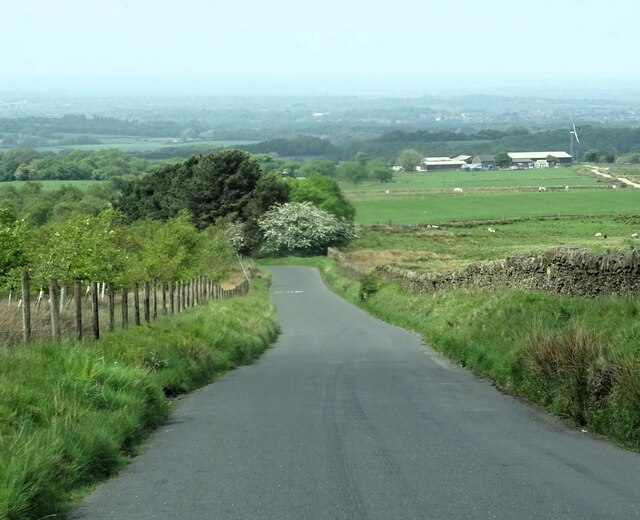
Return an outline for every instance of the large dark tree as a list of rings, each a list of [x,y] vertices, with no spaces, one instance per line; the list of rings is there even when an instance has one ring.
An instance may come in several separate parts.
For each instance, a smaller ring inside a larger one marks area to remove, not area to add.
[[[181,209],[186,208],[199,228],[204,228],[215,223],[218,218],[234,214],[241,218],[245,207],[251,199],[253,192],[260,177],[260,166],[246,152],[235,150],[226,150],[202,156],[194,156],[182,163],[165,166],[154,172],[130,182],[122,187],[122,198],[118,207],[132,220],[147,218],[166,220],[178,214]]]

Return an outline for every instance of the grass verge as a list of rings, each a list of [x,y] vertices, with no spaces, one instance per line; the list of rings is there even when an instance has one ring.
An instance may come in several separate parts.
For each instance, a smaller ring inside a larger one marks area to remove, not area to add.
[[[72,343],[40,343],[26,348],[12,348],[0,353],[0,518],[11,520],[40,518],[64,514],[72,505],[74,493],[112,474],[120,468],[150,431],[164,420],[169,410],[166,397],[190,391],[214,380],[218,375],[239,365],[249,363],[263,352],[277,336],[278,330],[265,279],[255,279],[249,294],[243,298],[211,302],[176,316],[163,318],[151,324],[105,336],[100,342],[80,345]]]
[[[590,431],[601,434],[630,449],[640,450],[640,302],[640,298],[566,298],[540,292],[463,290],[423,295],[408,294],[397,285],[374,279],[369,275],[357,280],[344,276],[330,258],[304,259],[304,264],[317,266],[328,285],[341,296],[387,322],[418,332],[426,343],[458,363],[495,381],[500,387]]]

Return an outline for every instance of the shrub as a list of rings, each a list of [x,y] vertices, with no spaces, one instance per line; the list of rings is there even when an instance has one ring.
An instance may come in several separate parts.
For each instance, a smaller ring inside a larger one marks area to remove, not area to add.
[[[266,212],[258,222],[264,236],[262,252],[268,254],[326,254],[327,248],[345,245],[355,237],[355,232],[352,224],[347,220],[338,218],[326,211],[320,209],[309,202],[280,204]]]

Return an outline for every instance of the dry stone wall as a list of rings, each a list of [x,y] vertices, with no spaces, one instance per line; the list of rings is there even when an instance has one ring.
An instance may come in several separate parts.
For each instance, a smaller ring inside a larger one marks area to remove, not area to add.
[[[500,289],[515,289],[545,291],[570,296],[595,297],[601,295],[613,295],[622,296],[640,293],[640,251],[634,250],[627,253],[597,253],[570,248],[554,248],[541,255],[517,255],[500,260],[475,263],[464,269],[446,273],[428,274],[401,269],[391,265],[384,265],[376,267],[373,272],[381,278],[398,283],[408,291],[419,294],[429,293],[440,290],[449,290],[474,287],[493,290]],[[341,267],[353,273],[364,274],[365,270],[352,263],[339,251],[331,249],[329,255],[337,260]]]

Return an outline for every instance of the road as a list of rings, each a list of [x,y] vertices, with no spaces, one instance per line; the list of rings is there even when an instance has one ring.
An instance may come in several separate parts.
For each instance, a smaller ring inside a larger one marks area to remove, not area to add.
[[[577,519],[640,518],[640,455],[619,449],[580,431],[573,430],[494,388],[491,384],[451,364],[422,344],[417,336],[374,319],[326,290],[316,271],[305,267],[272,267],[272,293],[283,332],[275,345],[256,364],[238,369],[185,399],[162,428],[153,435],[141,454],[120,475],[96,489],[71,516],[75,519],[355,520],[454,519]]]

